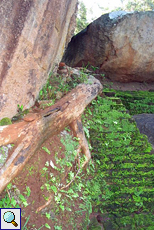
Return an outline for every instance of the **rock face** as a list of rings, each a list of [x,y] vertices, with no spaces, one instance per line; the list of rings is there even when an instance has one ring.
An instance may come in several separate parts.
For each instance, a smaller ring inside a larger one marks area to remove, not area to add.
[[[88,64],[99,67],[102,72],[106,73],[105,76],[109,77],[112,81],[127,82],[150,82],[154,81],[154,20],[154,11],[141,12],[129,13],[119,11],[121,12],[112,12],[112,13],[103,15],[99,18],[93,22],[85,29],[75,36],[73,37],[66,50],[62,60],[68,65],[72,67],[82,66],[82,65],[86,66]]]
[[[137,126],[141,133],[145,134],[148,138],[148,140],[152,145],[154,149],[154,114],[140,114],[138,115],[134,115],[133,117],[137,124]]]
[[[17,113],[17,104],[24,106],[24,109],[31,107],[34,103],[40,90],[45,83],[51,70],[61,59],[65,45],[71,37],[75,24],[75,15],[77,3],[77,0],[31,0],[0,0],[0,26],[1,30],[0,35],[0,107],[0,119],[4,117],[11,117]]]

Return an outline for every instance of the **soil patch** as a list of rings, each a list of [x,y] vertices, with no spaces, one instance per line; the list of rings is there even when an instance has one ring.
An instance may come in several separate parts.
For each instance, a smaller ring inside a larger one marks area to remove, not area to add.
[[[103,86],[111,89],[126,91],[154,91],[154,82],[149,83],[143,82],[144,83],[136,82],[124,83],[113,81],[110,80],[110,79],[103,77],[99,74],[94,74],[94,78],[95,77],[101,82]]]
[[[45,173],[45,169],[48,162],[57,166],[55,159],[55,153],[60,158],[64,157],[65,148],[60,140],[62,136],[67,131],[63,131],[61,134],[54,136],[50,138],[45,142],[43,144],[39,150],[32,157],[27,165],[19,176],[14,179],[13,183],[13,187],[15,187],[17,192],[23,194],[27,199],[28,206],[26,207],[22,204],[20,204],[22,213],[21,223],[23,228],[27,218],[29,217],[29,220],[26,226],[26,229],[36,230],[41,229],[47,229],[45,226],[47,223],[50,227],[50,229],[61,229],[60,226],[62,226],[62,229],[66,229],[70,230],[75,229],[83,229],[79,227],[84,217],[84,212],[82,215],[78,215],[77,211],[79,208],[79,204],[82,203],[79,198],[77,200],[73,200],[72,203],[70,202],[71,211],[67,210],[64,211],[58,208],[58,206],[54,199],[47,207],[38,213],[36,213],[37,208],[45,204],[51,192],[48,192],[46,188],[43,188],[46,182],[47,184],[49,174],[53,174],[57,179],[59,175],[59,172],[49,165],[48,169],[48,173]],[[26,196],[27,192],[26,191],[26,186],[30,187],[30,196]],[[48,154],[42,147],[45,147],[49,150]],[[63,178],[59,179],[65,181],[62,179],[65,178],[66,172],[64,172]],[[59,228],[55,228],[55,226],[59,226]],[[46,218],[50,216],[50,219]]]

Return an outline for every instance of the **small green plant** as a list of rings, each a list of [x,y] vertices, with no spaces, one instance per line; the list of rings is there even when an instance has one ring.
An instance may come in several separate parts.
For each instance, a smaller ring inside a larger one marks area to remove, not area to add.
[[[22,204],[26,207],[28,206],[27,200],[21,193],[19,196],[19,200],[20,199]]]
[[[24,112],[23,111],[24,106],[23,105],[19,105],[18,103],[17,108],[18,106],[18,112],[20,113]]]
[[[50,155],[51,153],[47,147],[43,146],[42,149]]]
[[[91,66],[91,69],[95,72],[97,70],[99,70],[99,67],[95,66]]]
[[[26,192],[23,193],[25,193],[27,197],[29,197],[31,193],[30,187],[28,186],[26,186]]]
[[[47,219],[50,219],[51,217],[50,213],[47,213],[46,211],[45,215]]]
[[[23,204],[26,208],[27,204],[28,206],[26,198],[21,194],[18,195],[18,201],[12,196],[11,198],[10,193],[10,192],[8,191],[13,190],[12,185],[10,182],[7,186],[7,190],[6,188],[5,192],[6,190],[5,197],[0,200],[0,207],[3,208],[20,208],[19,204]]]
[[[58,77],[58,75],[54,75],[52,72],[49,76],[49,79],[48,79],[46,84],[42,89],[39,94],[39,100],[47,100],[52,99],[54,104],[55,101],[57,96],[57,92],[61,92],[62,94],[66,94],[70,89],[70,87],[68,83],[69,82],[66,82],[64,77],[59,75]]]
[[[55,225],[54,228],[56,230],[62,230],[62,226],[59,226]]]
[[[26,227],[30,218],[30,216],[27,217],[29,218],[27,218],[25,223],[23,227],[22,226],[22,230],[28,230],[28,228]]]
[[[25,107],[22,105],[20,107],[19,103],[17,106],[17,111],[18,113],[14,116],[12,117],[11,121],[14,122],[15,122],[22,119],[24,115],[25,115],[29,113],[29,109],[24,109],[26,110],[22,109]]]
[[[3,208],[19,208],[19,206],[16,201],[12,196],[11,200],[9,196],[8,195],[8,194],[6,194],[5,197],[0,200],[0,207]]]
[[[50,74],[46,84],[40,91],[39,94],[39,100],[51,100],[51,98],[54,105],[56,99],[58,99],[59,94],[61,95],[60,97],[64,95],[79,84],[84,82],[86,83],[88,75],[86,73],[87,69],[86,68],[88,67],[84,67],[80,72],[80,75],[72,74],[68,79],[68,81],[64,76],[58,75],[56,75],[52,73]]]
[[[61,159],[60,163],[61,167],[70,166],[68,167],[72,166],[72,162],[73,163],[77,153],[78,141],[76,138],[72,139],[73,138],[69,135],[64,136],[62,139],[61,137],[61,142],[65,147],[65,158],[63,159]],[[58,158],[57,160],[56,158],[57,162],[59,162]]]
[[[105,76],[105,74],[101,74],[101,77],[104,78]]]
[[[45,223],[45,227],[48,229],[52,229],[51,228],[48,223]]]

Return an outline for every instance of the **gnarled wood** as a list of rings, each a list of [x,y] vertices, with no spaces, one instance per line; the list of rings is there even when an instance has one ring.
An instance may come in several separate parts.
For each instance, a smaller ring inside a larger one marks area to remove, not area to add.
[[[0,194],[7,185],[23,168],[30,158],[47,138],[54,135],[58,133],[75,120],[82,114],[85,108],[98,94],[101,91],[102,87],[101,83],[96,79],[94,77],[90,76],[87,82],[79,85],[54,105],[34,115],[35,119],[30,119],[30,121],[26,121],[26,119],[18,123],[7,126],[0,127],[0,146],[5,145],[10,143],[14,143],[15,145],[8,160],[6,161],[5,165],[1,168],[0,173]]]
[[[82,124],[81,119],[81,117],[79,117],[79,118],[70,123],[70,125],[69,125],[73,132],[74,136],[77,136],[75,137],[79,138],[79,144],[81,147],[82,153],[85,155],[86,159],[82,166],[83,167],[88,163],[91,158],[91,154],[89,150],[87,139],[86,139]]]

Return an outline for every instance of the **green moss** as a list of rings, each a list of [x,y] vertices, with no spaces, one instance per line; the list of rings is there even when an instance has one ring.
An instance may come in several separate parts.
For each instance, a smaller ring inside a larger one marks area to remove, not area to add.
[[[118,97],[120,98],[122,102],[129,111],[129,112],[131,115],[145,113],[154,113],[154,92],[144,91],[122,91],[110,89],[104,89],[103,91],[105,95],[110,95],[108,94],[114,93],[116,97]]]
[[[0,126],[8,125],[12,124],[11,119],[7,117],[6,117],[0,120]]]
[[[93,218],[92,218],[89,224],[88,229],[91,230],[102,230],[102,228],[95,217]]]
[[[98,210],[115,216],[115,223],[116,227],[113,229],[141,229],[144,224],[148,228],[152,226],[153,228],[153,217],[152,212],[154,211],[153,186],[152,175],[154,155],[150,153],[152,148],[148,141],[146,136],[140,133],[135,123],[122,104],[117,104],[118,100],[114,100],[114,98],[104,98],[98,97],[97,101],[93,101],[88,109],[84,119],[90,134],[90,139],[92,147],[93,160],[95,161],[96,167],[96,172],[88,187],[91,193],[97,185],[97,191],[102,190],[99,196],[93,196],[93,207],[98,209]],[[135,213],[139,213],[139,215],[135,215]]]

